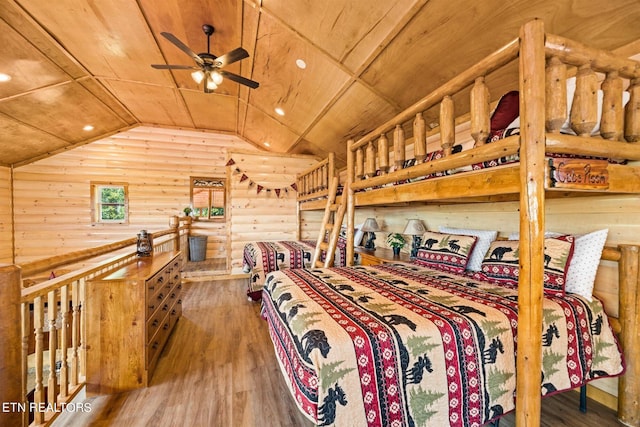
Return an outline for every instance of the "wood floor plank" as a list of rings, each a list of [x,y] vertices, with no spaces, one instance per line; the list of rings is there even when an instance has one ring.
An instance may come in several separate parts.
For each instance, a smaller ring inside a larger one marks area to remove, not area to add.
[[[150,387],[116,395],[92,397],[85,401],[91,405],[91,412],[74,416],[72,420],[64,423],[64,427],[104,427],[123,426],[130,427],[239,426],[308,427],[314,425],[300,413],[288,391],[279,369],[264,320],[260,316],[260,303],[246,301],[244,280],[220,280],[212,281],[186,282],[182,317],[178,322],[160,359]],[[576,393],[565,393],[543,400],[542,426],[606,427],[619,425],[614,412],[595,402],[589,402],[589,412],[583,415],[578,409],[578,397]],[[515,426],[513,414],[508,414],[500,421],[500,427]]]

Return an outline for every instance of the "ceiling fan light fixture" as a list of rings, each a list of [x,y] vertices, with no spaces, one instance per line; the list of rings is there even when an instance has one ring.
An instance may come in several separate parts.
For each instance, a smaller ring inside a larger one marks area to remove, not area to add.
[[[202,70],[198,70],[191,73],[192,79],[198,84],[200,84],[203,80],[205,76],[203,71]]]
[[[212,76],[211,73],[207,73],[206,81],[205,86],[205,90],[208,94],[209,93],[213,92],[218,87],[216,83],[215,84],[215,80]]]
[[[221,73],[216,70],[211,73],[211,75],[213,80],[216,85],[220,85],[223,81],[223,77]]]

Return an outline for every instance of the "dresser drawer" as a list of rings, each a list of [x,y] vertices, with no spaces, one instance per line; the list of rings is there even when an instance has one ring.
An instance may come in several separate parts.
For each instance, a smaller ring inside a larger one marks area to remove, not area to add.
[[[149,343],[157,332],[162,326],[165,321],[165,318],[171,313],[172,307],[168,301],[163,303],[161,307],[153,313],[151,317],[147,321],[147,330],[145,343]]]

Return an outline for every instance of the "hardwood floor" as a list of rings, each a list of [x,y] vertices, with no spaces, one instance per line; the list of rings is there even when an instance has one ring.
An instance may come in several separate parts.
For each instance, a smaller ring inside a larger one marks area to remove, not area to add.
[[[259,314],[260,304],[246,301],[244,280],[186,282],[183,313],[161,357],[150,387],[116,395],[92,397],[85,401],[91,405],[91,412],[83,414],[76,413],[73,419],[62,424],[69,427],[106,426],[202,427],[207,426],[295,426],[306,427],[314,425],[301,414],[290,396],[277,364],[265,324]],[[543,400],[542,426],[606,427],[619,425],[614,412],[595,402],[589,401],[589,412],[583,415],[578,409],[578,394],[564,393]],[[515,425],[512,413],[500,420],[500,427],[510,427]]]

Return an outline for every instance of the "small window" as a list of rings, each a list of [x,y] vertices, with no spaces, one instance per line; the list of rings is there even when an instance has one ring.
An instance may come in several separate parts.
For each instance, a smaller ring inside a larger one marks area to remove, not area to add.
[[[195,177],[191,179],[191,202],[194,214],[198,219],[205,220],[224,220],[226,208],[226,180],[223,178],[211,178]]]
[[[121,183],[97,183],[95,182],[91,184],[92,202],[92,209],[93,223],[103,223],[124,224],[128,224],[128,193],[127,184]]]

